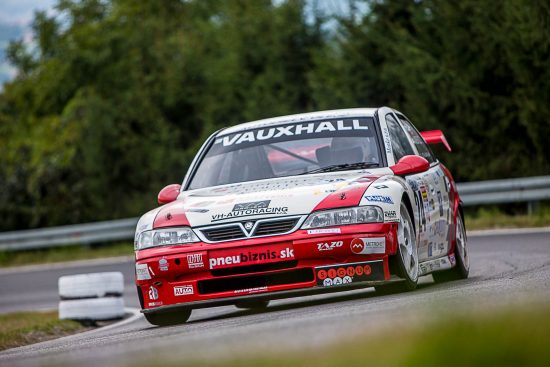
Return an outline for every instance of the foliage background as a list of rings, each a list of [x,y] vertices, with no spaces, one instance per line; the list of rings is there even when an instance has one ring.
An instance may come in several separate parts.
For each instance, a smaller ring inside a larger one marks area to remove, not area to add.
[[[349,0],[351,9],[368,9],[343,16],[329,16],[302,1],[224,0],[59,0],[54,14],[36,13],[33,25],[36,48],[17,40],[10,45],[6,55],[19,72],[15,80],[5,85],[0,98],[0,231],[136,216],[155,205],[157,191],[167,183],[180,182],[191,159],[205,137],[220,127],[265,117],[324,109],[387,105],[403,111],[420,129],[443,129],[455,151],[451,154],[438,154],[459,181],[549,174],[550,164],[550,2],[523,0],[490,1],[466,0],[455,2],[439,0]]]

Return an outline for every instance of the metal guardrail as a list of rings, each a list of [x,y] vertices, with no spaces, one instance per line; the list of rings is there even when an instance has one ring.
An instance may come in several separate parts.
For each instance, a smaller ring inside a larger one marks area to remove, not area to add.
[[[93,243],[126,240],[133,239],[137,223],[139,218],[125,219],[54,227],[38,229],[6,232],[0,232],[0,251],[9,250],[19,250],[36,249],[68,245],[85,245]]]
[[[536,177],[484,181],[467,183],[458,183],[457,185],[461,198],[466,206],[473,205],[510,203],[513,202],[529,202],[550,199],[550,176],[540,176]]]
[[[138,217],[125,219],[108,221],[29,230],[6,232],[0,233],[0,251],[9,251],[46,248],[67,245],[84,245],[94,243],[127,240],[133,239]],[[550,199],[550,176],[484,181],[457,184],[459,192],[465,206],[489,204],[497,204],[515,202],[535,202]]]

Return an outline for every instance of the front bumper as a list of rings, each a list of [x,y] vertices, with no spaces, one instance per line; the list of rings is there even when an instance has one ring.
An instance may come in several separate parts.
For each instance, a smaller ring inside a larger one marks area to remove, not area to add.
[[[335,291],[372,285],[389,280],[388,256],[396,253],[396,223],[342,226],[332,232],[316,233],[300,230],[287,235],[214,244],[200,243],[149,249],[136,252],[136,282],[144,313],[160,312],[179,307],[196,308],[230,304],[249,299],[273,299],[291,297],[295,295]]]

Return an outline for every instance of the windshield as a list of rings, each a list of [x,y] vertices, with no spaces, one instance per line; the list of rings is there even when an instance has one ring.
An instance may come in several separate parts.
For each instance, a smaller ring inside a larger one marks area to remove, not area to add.
[[[327,121],[313,121],[247,130],[217,137],[198,166],[188,189],[195,189],[234,183],[298,175],[313,172],[319,172],[370,167],[376,167],[381,163],[372,117],[361,117]]]

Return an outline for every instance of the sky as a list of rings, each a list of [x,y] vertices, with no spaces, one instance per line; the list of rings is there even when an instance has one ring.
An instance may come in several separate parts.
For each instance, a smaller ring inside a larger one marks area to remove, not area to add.
[[[10,40],[14,40],[23,38],[29,42],[32,38],[32,33],[30,27],[35,10],[46,10],[51,11],[54,5],[57,0],[0,0],[0,85],[11,79],[15,76],[15,69],[6,62],[4,52]]]

